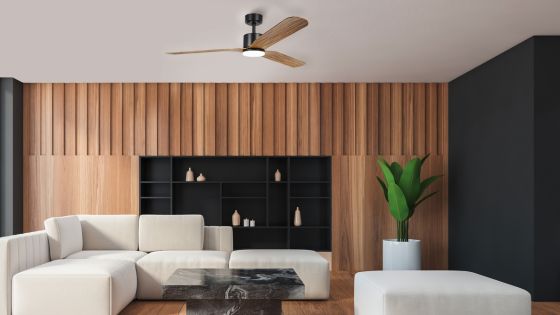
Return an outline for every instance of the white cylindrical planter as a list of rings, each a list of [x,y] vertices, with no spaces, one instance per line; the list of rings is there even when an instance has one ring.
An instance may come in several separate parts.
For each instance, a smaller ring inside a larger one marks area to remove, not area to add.
[[[383,240],[383,270],[421,270],[421,244],[420,240],[415,240],[411,239],[407,242],[397,242],[395,239]]]

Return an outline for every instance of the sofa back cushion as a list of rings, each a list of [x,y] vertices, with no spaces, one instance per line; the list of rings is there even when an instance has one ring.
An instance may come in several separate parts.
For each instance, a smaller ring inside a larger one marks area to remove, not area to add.
[[[204,218],[200,215],[141,215],[139,221],[139,250],[147,252],[167,250],[202,250],[204,239]]]
[[[82,250],[83,248],[82,231],[80,222],[77,216],[66,216],[64,217],[55,217],[47,219],[44,223],[46,232],[47,232],[48,236],[51,260],[63,259],[69,255]]]
[[[79,218],[81,224],[83,239],[83,250],[130,250],[134,251],[138,250],[138,215],[80,215]]]

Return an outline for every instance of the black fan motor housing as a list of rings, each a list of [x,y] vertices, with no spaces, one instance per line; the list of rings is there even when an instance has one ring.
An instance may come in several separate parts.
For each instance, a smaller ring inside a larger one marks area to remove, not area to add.
[[[243,35],[243,48],[249,48],[249,46],[262,34],[258,33],[248,33]]]

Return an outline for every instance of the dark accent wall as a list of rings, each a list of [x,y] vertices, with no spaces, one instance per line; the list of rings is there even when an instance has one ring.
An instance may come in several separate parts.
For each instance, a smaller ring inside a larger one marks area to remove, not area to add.
[[[0,78],[0,236],[22,233],[23,227],[23,134],[23,84],[15,79],[9,78]]]
[[[449,269],[470,270],[523,288],[531,292],[534,300],[560,300],[560,231],[558,227],[560,216],[559,204],[555,200],[560,170],[553,168],[558,155],[557,137],[560,133],[560,95],[557,91],[560,86],[560,62],[554,58],[560,54],[560,37],[542,37],[538,36],[527,40],[452,81],[449,86]]]

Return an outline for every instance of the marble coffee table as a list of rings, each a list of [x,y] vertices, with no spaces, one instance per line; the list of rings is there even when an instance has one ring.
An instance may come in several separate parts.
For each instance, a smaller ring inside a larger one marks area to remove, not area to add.
[[[303,299],[305,289],[304,284],[293,269],[177,269],[163,285],[163,300],[187,300],[187,314],[282,314],[281,300]]]

